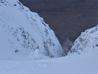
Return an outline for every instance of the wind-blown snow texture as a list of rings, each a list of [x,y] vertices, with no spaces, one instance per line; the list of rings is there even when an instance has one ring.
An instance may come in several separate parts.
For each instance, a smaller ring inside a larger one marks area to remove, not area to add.
[[[14,57],[18,58],[22,57],[39,58],[45,58],[45,56],[52,57],[58,57],[63,55],[63,51],[57,39],[54,34],[54,33],[48,26],[44,21],[37,13],[33,12],[31,12],[28,8],[24,6],[17,0],[0,0],[0,58],[7,58],[5,59],[9,58],[10,59]]]

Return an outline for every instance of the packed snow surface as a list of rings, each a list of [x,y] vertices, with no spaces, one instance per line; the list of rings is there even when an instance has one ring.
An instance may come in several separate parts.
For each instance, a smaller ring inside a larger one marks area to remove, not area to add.
[[[21,60],[23,61],[19,60],[21,61],[17,60],[19,61],[15,60],[1,60],[0,63],[0,74],[98,74],[98,51],[96,48],[96,52],[92,52],[92,54],[89,53],[89,51],[87,55],[84,54],[80,55],[71,55],[66,57],[54,59],[40,60]]]

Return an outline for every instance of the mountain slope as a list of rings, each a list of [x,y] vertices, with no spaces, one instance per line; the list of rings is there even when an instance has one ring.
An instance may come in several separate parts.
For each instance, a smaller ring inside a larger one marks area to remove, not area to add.
[[[53,32],[47,25],[43,20],[43,19],[38,16],[38,14],[30,12],[30,11],[16,0],[0,0],[0,74],[98,74],[98,58],[97,60],[98,52],[97,44],[98,34],[98,26],[95,27],[87,30],[80,35],[75,42],[72,48],[72,51],[76,51],[81,53],[79,56],[77,53],[71,54],[65,57],[60,58],[50,59],[44,60],[46,59],[37,60],[33,60],[30,58],[46,58],[50,56],[53,57],[63,56],[63,51],[60,45]],[[80,51],[78,50],[82,50],[82,52]],[[26,58],[28,59],[25,59]]]
[[[72,51],[76,52],[80,53],[79,52],[83,51],[84,53],[88,53],[86,52],[91,51],[91,53],[98,49],[98,25],[96,25],[96,26],[90,29],[85,30],[87,31],[82,32],[80,36],[75,40],[74,44],[71,49]]]
[[[80,51],[79,50],[80,54],[79,56],[77,53],[71,54],[65,57],[59,58],[50,59],[44,60],[46,59],[42,60],[33,60],[33,61],[29,59],[30,60],[13,60],[15,61],[11,60],[0,60],[0,74],[33,74],[31,73],[36,74],[98,74],[98,48],[96,47],[96,43],[98,40],[95,41],[96,37],[98,38],[98,26],[87,30],[83,33],[81,34],[79,38],[78,37],[76,41],[74,44],[73,48],[76,48],[74,49],[80,50],[80,47],[84,44],[81,44],[84,43],[85,43],[85,44],[86,45],[82,47],[82,52]],[[82,37],[86,40],[81,41],[83,42],[81,43],[80,38],[81,37]],[[80,41],[80,44],[77,43],[79,43]],[[86,44],[85,41],[86,42],[87,42]],[[79,48],[77,48],[78,46]],[[93,47],[95,48],[92,48]]]
[[[15,58],[24,57],[29,57],[33,58],[34,55],[34,58],[40,58],[44,57],[45,59],[45,56],[50,57],[58,57],[63,55],[63,51],[62,48],[54,34],[54,33],[44,21],[37,13],[33,12],[31,12],[28,8],[24,6],[17,0],[0,0],[0,58],[10,58],[10,59],[14,57],[14,58],[17,57]]]

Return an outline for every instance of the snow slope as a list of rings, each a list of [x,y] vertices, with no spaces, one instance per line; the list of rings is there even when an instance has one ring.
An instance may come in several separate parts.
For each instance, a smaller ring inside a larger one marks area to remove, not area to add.
[[[95,27],[88,29],[84,32],[82,32],[80,36],[75,40],[74,44],[71,49],[73,53],[74,52],[81,53],[81,51],[86,54],[86,52],[87,54],[89,50],[91,53],[91,55],[94,51],[97,53],[98,53],[98,52],[95,51],[97,50],[98,50],[98,25],[95,26]]]
[[[19,61],[4,60],[0,61],[0,74],[98,74],[98,54],[97,54],[93,52],[92,51],[92,55],[91,53],[90,55],[88,51],[88,55],[73,55],[61,58],[55,59],[39,60],[27,60],[21,61],[17,60]],[[98,53],[98,49],[96,52]]]
[[[18,58],[22,59],[23,57],[26,58],[27,57],[32,58],[39,58],[54,57],[58,57],[63,55],[63,51],[62,48],[54,34],[54,33],[44,21],[37,13],[33,12],[31,12],[28,8],[24,6],[17,0],[0,0],[0,58],[2,59],[6,58],[7,59],[13,59]]]
[[[81,54],[74,53],[69,55],[65,57],[59,58],[49,59],[34,60],[30,59],[26,60],[27,59],[23,60],[0,60],[0,74],[98,74],[98,47],[96,45],[98,40],[96,40],[98,37],[98,26],[95,27],[90,29],[89,29],[82,33],[76,40],[72,48],[73,51],[80,53]],[[82,39],[82,40],[79,39],[83,38]],[[83,45],[84,43],[85,45],[85,46]],[[77,50],[79,51],[76,51]],[[83,51],[80,51],[81,50]]]
[[[0,74],[98,74],[98,32],[98,26],[95,27],[87,30],[80,35],[76,40],[72,48],[72,52],[78,52],[69,55],[65,57],[59,58],[49,59],[42,59],[40,60],[36,58],[46,58],[48,58],[45,56],[54,57],[63,56],[63,51],[60,45],[53,32],[43,20],[43,19],[36,14],[37,13],[32,12],[21,4],[19,1],[15,0],[0,0]],[[34,58],[35,58],[37,59],[35,61]],[[76,54],[79,53],[81,54]]]

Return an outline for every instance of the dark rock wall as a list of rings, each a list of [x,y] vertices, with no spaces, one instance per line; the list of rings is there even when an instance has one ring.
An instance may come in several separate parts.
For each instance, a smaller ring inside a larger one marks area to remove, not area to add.
[[[70,38],[71,40],[75,40],[79,35],[81,32],[82,31],[97,24],[98,22],[98,0],[20,0],[22,3],[28,7],[33,11],[38,12],[43,18],[44,16],[45,21],[50,24],[50,26],[55,32],[59,39],[62,44],[64,40],[65,41],[66,41],[66,37]]]

